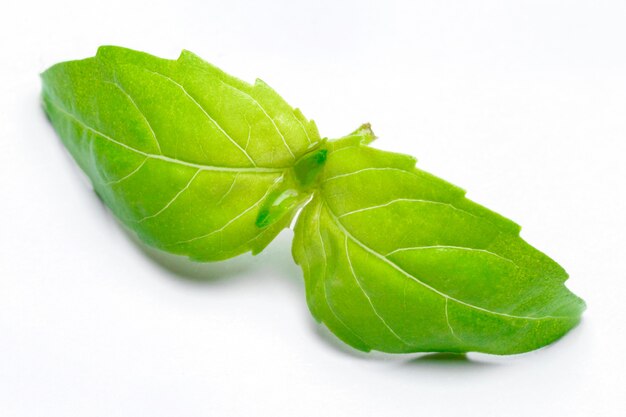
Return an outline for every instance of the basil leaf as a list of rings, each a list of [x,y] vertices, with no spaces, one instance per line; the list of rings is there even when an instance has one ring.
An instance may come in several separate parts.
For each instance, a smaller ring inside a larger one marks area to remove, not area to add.
[[[177,60],[165,60],[147,54],[118,47],[101,47],[95,57],[57,64],[42,74],[44,107],[54,127],[74,158],[90,179],[95,190],[118,218],[148,244],[201,261],[211,261],[225,259],[247,251],[259,252],[289,223],[297,209],[310,195],[301,185],[293,168],[306,155],[320,145],[320,137],[314,123],[292,108],[266,84],[259,80],[250,85],[228,75],[185,50]],[[273,199],[281,198],[290,192],[289,204],[283,204],[266,216],[262,229],[255,224],[261,207],[273,207]]]
[[[367,124],[342,139],[330,142],[321,139],[314,123],[292,108],[260,79],[251,85],[230,76],[185,50],[177,60],[167,60],[119,47],[101,47],[94,58],[57,64],[42,74],[44,108],[66,147],[91,181],[96,192],[118,218],[147,244],[200,261],[222,260],[249,251],[260,252],[290,221],[305,204],[296,224],[293,246],[294,260],[303,267],[310,311],[341,339],[357,349],[396,352],[434,351],[509,354],[532,350],[553,342],[577,324],[586,305],[563,285],[568,276],[560,266],[519,238],[519,225],[465,198],[464,191],[415,167],[414,158],[367,147],[375,137]]]
[[[341,339],[352,346],[365,351],[404,352],[438,351],[455,352],[477,351],[498,354],[512,354],[532,350],[553,342],[577,324],[585,304],[563,285],[568,275],[558,264],[520,238],[518,225],[466,199],[463,190],[414,167],[416,161],[408,156],[380,151],[363,145],[374,137],[362,131],[341,140],[328,143],[328,159],[320,178],[321,184],[312,201],[302,210],[296,225],[292,253],[304,272],[308,305],[313,315]]]

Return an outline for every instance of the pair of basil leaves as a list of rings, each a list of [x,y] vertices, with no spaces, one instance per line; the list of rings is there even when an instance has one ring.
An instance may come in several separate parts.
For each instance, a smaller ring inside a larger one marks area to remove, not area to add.
[[[578,323],[585,303],[565,287],[566,272],[554,261],[519,238],[519,225],[464,198],[464,191],[415,167],[414,158],[368,147],[374,136],[367,124],[340,140],[322,140],[314,123],[286,103],[276,92],[259,79],[252,86],[225,73],[185,50],[177,60],[167,60],[120,47],[101,47],[95,57],[57,64],[43,73],[43,107],[66,147],[90,179],[96,192],[122,222],[149,245],[199,261],[220,261],[250,251],[258,254],[299,212],[294,231],[293,258],[303,268],[308,305],[313,315],[346,343],[362,351],[407,352],[480,352],[510,354],[533,350],[555,341]]]

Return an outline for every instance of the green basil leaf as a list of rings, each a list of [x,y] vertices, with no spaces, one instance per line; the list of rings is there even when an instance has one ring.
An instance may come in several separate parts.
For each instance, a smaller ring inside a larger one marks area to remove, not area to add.
[[[118,47],[101,47],[95,57],[55,65],[42,74],[44,107],[54,127],[74,158],[90,179],[95,190],[117,217],[147,243],[167,251],[204,261],[225,259],[247,251],[259,252],[288,224],[296,211],[311,193],[294,170],[300,159],[320,146],[320,137],[314,123],[292,108],[266,84],[259,80],[250,85],[228,75],[186,50],[176,60],[161,59],[147,54]],[[261,207],[278,207],[265,216],[260,228],[256,223]],[[280,197],[282,205],[273,203]],[[284,203],[286,193],[291,197]]]
[[[473,351],[501,354],[519,353],[539,348],[556,340],[577,324],[585,304],[563,285],[568,275],[558,264],[520,238],[518,225],[465,198],[464,191],[415,167],[415,160],[408,156],[381,151],[362,145],[374,138],[370,133],[357,131],[351,137],[328,143],[328,157],[320,179],[320,187],[297,220],[292,254],[304,272],[308,305],[313,315],[341,339],[357,349],[390,352],[414,352],[429,351],[464,352]]]
[[[320,138],[314,123],[290,106],[260,79],[251,85],[230,76],[185,50],[177,60],[167,60],[123,48],[102,46],[94,58],[57,64],[42,74],[44,108],[66,147],[91,181],[96,192],[118,218],[147,244],[200,261],[222,260],[248,251],[259,252],[289,223],[300,208],[305,205],[296,223],[293,247],[294,260],[304,269],[307,299],[312,314],[340,338],[357,349],[396,352],[438,351],[507,354],[529,351],[553,342],[577,324],[586,305],[563,285],[568,275],[558,264],[519,238],[519,225],[465,198],[465,191],[416,168],[413,157],[381,151],[367,146],[375,137],[367,124],[342,139],[329,142]]]

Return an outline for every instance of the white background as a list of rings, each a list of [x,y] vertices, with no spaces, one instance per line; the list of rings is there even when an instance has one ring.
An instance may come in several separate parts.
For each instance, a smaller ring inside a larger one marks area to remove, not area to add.
[[[625,235],[626,123],[626,1],[411,1],[403,2],[277,1],[273,2],[199,1],[19,1],[3,2],[0,10],[0,415],[4,417],[105,416],[495,416],[626,416]],[[369,120],[380,138],[375,146],[417,155],[421,167],[467,189],[469,197],[523,224],[523,237],[564,265],[571,275],[568,286],[589,302],[581,325],[552,347],[513,358],[471,354],[465,360],[431,355],[365,355],[346,348],[311,318],[306,306],[301,272],[290,258],[291,231],[286,231],[262,254],[209,265],[194,264],[144,248],[120,227],[98,200],[62,146],[40,110],[38,73],[58,61],[92,56],[100,44],[124,45],[174,59],[184,47],[247,81],[262,77],[290,102],[316,121],[323,136],[338,137]]]

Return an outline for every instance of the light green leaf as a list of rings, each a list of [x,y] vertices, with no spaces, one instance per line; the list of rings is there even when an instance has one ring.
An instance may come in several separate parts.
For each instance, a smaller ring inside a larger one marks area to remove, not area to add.
[[[147,244],[200,261],[222,260],[249,251],[260,252],[291,220],[304,204],[295,229],[293,256],[304,271],[308,305],[316,319],[325,323],[337,336],[357,349],[396,352],[436,351],[511,354],[536,349],[557,339],[578,323],[585,304],[563,285],[568,276],[558,264],[520,239],[517,224],[466,199],[462,190],[416,168],[414,158],[367,147],[375,137],[367,124],[338,141],[321,140],[315,125],[258,79],[253,86],[230,76],[185,50],[177,60],[167,60],[123,48],[102,46],[94,58],[57,64],[43,74],[43,107],[66,147],[91,181],[96,192],[119,219]]]
[[[585,304],[563,285],[568,275],[558,264],[522,240],[516,224],[466,199],[462,190],[414,167],[416,161],[408,156],[380,151],[362,144],[373,137],[365,130],[341,140],[328,143],[328,159],[320,178],[321,184],[312,201],[303,210],[296,224],[293,251],[294,258],[304,271],[308,305],[313,315],[341,339],[357,349],[390,352],[415,352],[430,351],[463,352],[474,351],[498,354],[512,354],[536,349],[556,340],[578,323]]]
[[[117,47],[101,47],[94,58],[57,64],[42,74],[44,108],[67,148],[90,179],[96,191],[119,219],[147,243],[170,252],[205,261],[225,259],[250,250],[256,253],[263,249],[281,229],[288,225],[295,212],[309,195],[294,169],[304,156],[315,152],[321,143],[315,124],[289,106],[268,86],[260,80],[250,85],[228,75],[185,50],[177,60],[165,60],[143,53]],[[262,207],[272,207],[279,197],[282,202],[259,228],[255,223]],[[284,194],[290,195],[286,205]]]

